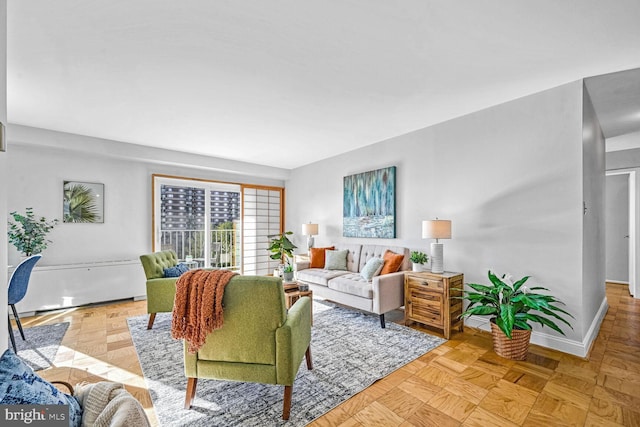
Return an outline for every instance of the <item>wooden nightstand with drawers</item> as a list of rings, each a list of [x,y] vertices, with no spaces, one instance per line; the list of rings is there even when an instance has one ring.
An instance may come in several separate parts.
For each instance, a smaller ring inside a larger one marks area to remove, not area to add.
[[[455,289],[462,289],[464,285],[463,274],[454,272],[434,273],[426,272],[405,272],[404,283],[405,305],[405,326],[415,322],[440,329],[446,339],[450,339],[451,329],[457,327],[459,331],[463,331],[463,322],[459,317],[462,312],[462,300],[454,297],[462,296],[462,292]]]

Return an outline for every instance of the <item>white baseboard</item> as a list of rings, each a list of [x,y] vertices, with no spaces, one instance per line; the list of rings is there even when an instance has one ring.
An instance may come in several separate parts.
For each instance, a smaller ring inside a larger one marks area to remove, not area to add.
[[[606,279],[605,282],[618,284],[629,285],[629,283],[630,282],[626,281],[610,280]]]
[[[583,357],[587,355],[600,330],[601,325],[607,312],[609,307],[608,302],[606,296],[605,296],[597,313],[585,335],[583,342],[585,346],[586,351]]]
[[[605,297],[583,340],[579,341],[569,339],[562,336],[556,336],[550,335],[534,330],[531,335],[531,343],[574,355],[580,357],[586,357],[593,342],[596,338],[605,315],[608,309],[608,303]],[[488,317],[472,316],[465,319],[464,325],[491,332],[490,325]]]

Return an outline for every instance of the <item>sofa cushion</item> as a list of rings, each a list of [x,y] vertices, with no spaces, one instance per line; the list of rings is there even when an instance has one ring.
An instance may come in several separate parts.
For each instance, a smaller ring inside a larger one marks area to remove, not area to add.
[[[389,250],[386,250],[383,258],[385,262],[382,270],[380,274],[382,275],[397,272],[400,268],[403,262],[404,258],[404,254],[397,254]]]
[[[309,268],[324,268],[325,264],[325,250],[333,250],[336,248],[333,246],[329,246],[331,247],[310,248],[310,263]]]
[[[297,280],[308,283],[326,286],[328,285],[328,281],[342,275],[348,274],[349,273],[344,271],[338,270],[330,270],[311,268],[309,269],[299,270],[297,273]]]
[[[325,269],[330,270],[338,270],[347,271],[347,260],[348,250],[327,250],[325,253]]]
[[[337,291],[369,299],[373,299],[373,287],[371,283],[367,281],[358,273],[349,273],[330,280],[328,283],[329,288]]]
[[[360,274],[366,281],[371,281],[374,276],[380,274],[384,264],[384,260],[378,257],[374,257],[369,260],[365,265]]]

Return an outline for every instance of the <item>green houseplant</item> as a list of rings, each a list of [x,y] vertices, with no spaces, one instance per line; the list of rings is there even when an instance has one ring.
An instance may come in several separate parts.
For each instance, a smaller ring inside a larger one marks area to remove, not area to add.
[[[555,321],[559,320],[571,328],[571,324],[563,316],[574,317],[557,305],[565,305],[553,296],[542,294],[537,291],[549,291],[543,287],[533,287],[529,288],[524,284],[531,276],[526,276],[513,283],[510,276],[503,275],[501,279],[489,270],[488,275],[491,285],[475,284],[471,283],[467,284],[473,291],[464,290],[461,298],[470,302],[467,308],[459,317],[463,318],[473,315],[492,315],[491,322],[492,333],[494,340],[494,350],[501,356],[521,360],[525,358],[532,328],[530,323],[539,323],[542,327],[546,326],[564,335],[564,333]],[[510,345],[520,347],[517,349],[509,349]]]
[[[426,264],[428,260],[428,256],[424,253],[420,251],[412,251],[410,254],[410,259],[413,264],[413,271],[422,271],[424,264]]]
[[[287,264],[284,268],[283,273],[284,271],[283,278],[286,281],[292,281],[293,279],[293,271],[294,273],[293,267],[291,264]]]
[[[10,214],[15,222],[8,221],[8,234],[9,242],[15,246],[24,256],[30,256],[34,254],[40,253],[45,250],[51,241],[46,239],[47,234],[56,226],[58,222],[57,218],[49,222],[45,217],[36,218],[32,208],[26,208],[24,215],[12,211]]]
[[[297,248],[289,239],[287,236],[294,234],[290,230],[279,234],[269,236],[270,240],[270,245],[267,250],[271,252],[270,259],[281,261],[279,263],[287,263],[285,268],[289,267],[291,272],[293,271],[293,267],[291,265],[291,260],[293,257],[293,251]]]

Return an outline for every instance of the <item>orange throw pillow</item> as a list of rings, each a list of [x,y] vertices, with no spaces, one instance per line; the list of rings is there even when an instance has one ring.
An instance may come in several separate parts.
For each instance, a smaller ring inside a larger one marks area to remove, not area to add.
[[[336,248],[333,246],[330,247],[314,248],[310,248],[310,268],[324,268],[325,264],[325,250],[333,250]]]
[[[400,269],[405,255],[397,254],[387,249],[384,254],[383,259],[385,262],[383,268],[380,273],[380,275],[392,273],[396,272]]]

